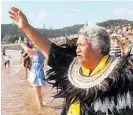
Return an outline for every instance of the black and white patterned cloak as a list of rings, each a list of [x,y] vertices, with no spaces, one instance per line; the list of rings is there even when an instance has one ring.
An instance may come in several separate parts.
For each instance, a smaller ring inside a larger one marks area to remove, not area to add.
[[[80,74],[80,70],[79,72],[76,56],[76,47],[61,47],[54,44],[52,44],[51,50],[49,56],[48,64],[52,67],[47,73],[49,77],[48,77],[47,81],[53,84],[53,87],[57,87],[59,89],[57,94],[53,97],[58,98],[65,98],[66,101],[65,101],[61,115],[67,115],[68,110],[73,101],[73,103],[80,99],[80,108],[81,114],[79,115],[133,115],[133,71],[129,65],[127,60],[129,56],[127,56],[120,58],[119,57],[115,58],[109,58],[107,67],[103,70],[99,72],[95,75],[87,78],[81,75]]]

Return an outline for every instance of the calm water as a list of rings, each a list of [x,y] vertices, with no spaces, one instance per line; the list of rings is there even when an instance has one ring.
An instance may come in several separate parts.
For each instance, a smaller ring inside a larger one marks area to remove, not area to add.
[[[5,70],[2,66],[1,79],[1,106],[2,104],[1,111],[2,111],[1,114],[4,115],[60,115],[61,110],[62,106],[63,99],[57,99],[51,102],[51,100],[53,100],[52,96],[55,92],[55,90],[51,90],[51,86],[47,85],[46,87],[42,89],[43,91],[43,100],[45,100],[48,105],[48,107],[45,107],[41,109],[38,106],[38,101],[36,97],[34,88],[28,83],[28,81],[19,79],[23,76],[23,68],[21,62],[20,64],[20,60],[21,54],[20,56],[20,51],[7,51],[7,55],[8,54],[12,57],[11,62],[11,68],[6,68]]]

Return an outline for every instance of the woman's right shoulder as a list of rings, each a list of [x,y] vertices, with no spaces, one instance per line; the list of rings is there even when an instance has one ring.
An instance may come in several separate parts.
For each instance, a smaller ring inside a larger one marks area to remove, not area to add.
[[[72,53],[69,53],[73,50],[70,50],[70,49],[66,47],[62,47],[57,45],[53,43],[51,47],[48,59],[48,65],[52,67],[52,66],[65,64],[71,62],[74,56]]]

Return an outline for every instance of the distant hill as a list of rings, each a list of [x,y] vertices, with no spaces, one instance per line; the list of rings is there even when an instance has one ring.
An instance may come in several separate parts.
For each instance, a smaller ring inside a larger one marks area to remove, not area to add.
[[[122,19],[117,19],[119,20],[109,20],[102,22],[96,24],[100,26],[107,28],[105,27],[112,26],[119,26],[127,23],[132,25],[133,27],[133,21],[130,21]]]
[[[72,34],[74,34],[78,33],[79,29],[83,27],[85,25],[81,24],[80,25],[76,25],[68,27],[67,27],[60,29],[39,29],[37,28],[35,29],[43,35],[49,37],[47,38],[55,37],[64,36]],[[14,36],[18,38],[20,35],[22,38],[26,37],[25,33],[20,30],[17,26],[18,25],[12,24],[2,24],[1,27],[1,40],[2,42],[4,38],[9,37],[14,38]],[[11,41],[11,42],[15,42],[13,41],[15,40]]]
[[[18,25],[12,24],[2,24],[1,27],[1,41],[7,41],[7,43],[14,43],[17,39],[18,41],[18,37],[24,38],[27,36],[16,26]],[[56,37],[69,35],[72,34],[77,34],[80,29],[81,28],[85,25],[82,24],[78,24],[80,25],[75,25],[68,27],[67,27],[60,29],[39,29],[37,28],[35,29],[43,35],[49,37],[47,38],[51,38],[52,36],[52,38]],[[120,20],[108,20],[104,22],[97,23],[97,25],[104,26],[102,27],[107,27],[111,25],[113,26],[122,25],[128,23],[132,25],[133,25],[133,21],[131,21],[119,19]]]

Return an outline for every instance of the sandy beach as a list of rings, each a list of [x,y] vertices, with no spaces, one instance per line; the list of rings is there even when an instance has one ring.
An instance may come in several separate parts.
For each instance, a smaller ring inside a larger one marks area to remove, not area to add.
[[[48,84],[42,89],[43,95],[43,100],[47,103],[47,107],[41,108],[40,110],[39,106],[38,101],[36,97],[34,88],[33,88],[27,80],[23,80],[20,78],[24,75],[24,71],[23,66],[20,60],[21,56],[21,54],[19,50],[9,50],[5,52],[11,56],[11,66],[12,67],[4,69],[2,65],[1,80],[1,106],[2,104],[1,110],[1,114],[4,115],[60,115],[62,108],[63,103],[63,99],[54,99],[54,101],[52,95],[56,94],[56,89],[52,89],[52,87]]]

